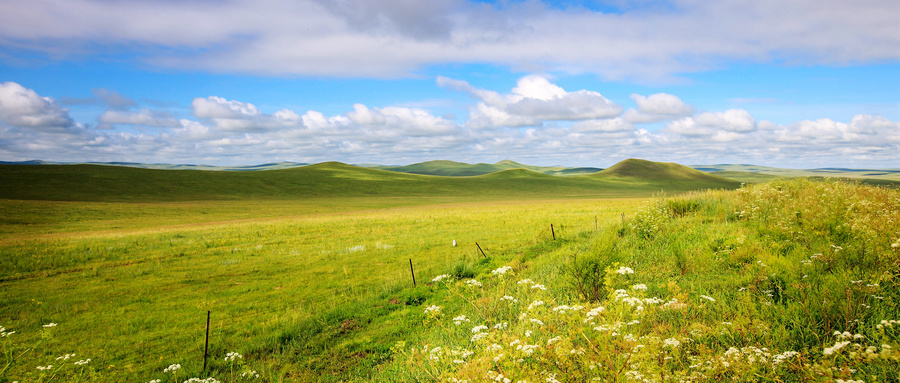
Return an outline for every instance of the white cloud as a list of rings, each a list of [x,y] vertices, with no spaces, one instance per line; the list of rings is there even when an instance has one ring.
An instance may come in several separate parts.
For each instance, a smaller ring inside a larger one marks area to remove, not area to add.
[[[568,92],[541,76],[531,75],[520,78],[510,94],[502,95],[495,92],[478,89],[463,81],[438,77],[437,84],[454,90],[463,91],[480,101],[469,113],[470,126],[482,128],[491,127],[518,127],[542,125],[546,121],[574,121],[615,117],[622,113],[622,107],[607,99],[598,92],[583,90]]]
[[[16,127],[39,128],[65,128],[75,125],[67,110],[59,106],[52,98],[42,97],[32,90],[26,88],[15,82],[0,83],[0,122]]]
[[[711,139],[714,141],[735,141],[740,139],[742,135],[756,130],[756,120],[746,111],[742,109],[731,109],[724,112],[715,113],[705,112],[693,117],[688,117],[668,123],[666,130],[671,133],[678,135],[690,137],[703,137]]]
[[[328,115],[312,110],[300,113],[285,108],[269,114],[250,103],[216,97],[197,98],[191,104],[194,116],[175,121],[166,110],[106,111],[97,120],[110,130],[85,129],[50,99],[12,82],[0,86],[0,160],[42,159],[60,161],[122,161],[227,164],[248,164],[287,160],[306,162],[331,161],[401,164],[436,159],[481,162],[510,158],[529,163],[551,165],[604,166],[628,157],[693,164],[714,163],[750,163],[788,167],[822,167],[827,166],[896,168],[900,143],[900,123],[875,115],[858,115],[846,122],[829,119],[804,120],[786,124],[758,121],[744,109],[732,109],[721,112],[705,112],[671,121],[662,130],[637,129],[625,116],[559,121],[519,129],[512,121],[544,122],[534,116],[549,115],[545,110],[511,113],[509,106],[525,100],[552,106],[563,99],[579,106],[579,98],[549,82],[528,78],[505,95],[475,88],[462,81],[442,79],[440,85],[476,95],[470,118],[484,118],[491,129],[482,129],[471,120],[461,124],[436,116],[425,109],[393,106],[377,107],[356,104],[344,114]],[[654,109],[645,105],[644,111],[676,113],[678,108]],[[566,117],[587,115],[574,107]],[[135,131],[130,125],[160,127]]]
[[[113,2],[101,0],[8,0],[0,3],[0,42],[4,47],[40,52],[55,57],[89,55],[110,47],[129,54],[132,46],[143,51],[135,59],[162,66],[257,74],[404,77],[433,64],[480,63],[541,70],[594,73],[609,79],[634,78],[649,80],[668,79],[674,74],[715,68],[737,61],[800,63],[806,65],[888,62],[900,59],[900,35],[895,20],[900,11],[900,3],[893,0],[754,1],[726,0],[708,2],[674,0],[661,7],[653,2],[636,2],[619,14],[595,12],[576,7],[560,10],[536,1],[503,2],[499,5],[458,0],[420,1],[358,0],[323,1],[265,0],[250,2],[169,1]]]
[[[425,110],[419,109],[399,107],[369,108],[361,104],[354,104],[354,111],[347,113],[347,118],[352,122],[367,129],[371,133],[383,136],[424,136],[452,134],[457,131],[458,127],[450,121],[432,115]]]
[[[670,94],[662,93],[658,93],[648,96],[644,96],[636,94],[630,96],[636,103],[639,109],[630,109],[625,113],[624,118],[628,121],[634,123],[649,123],[670,120],[693,114],[693,107],[685,103],[678,97]]]

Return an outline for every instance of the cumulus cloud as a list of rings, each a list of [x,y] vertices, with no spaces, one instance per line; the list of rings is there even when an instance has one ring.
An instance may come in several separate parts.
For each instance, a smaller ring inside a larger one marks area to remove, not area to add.
[[[583,106],[578,94],[588,94],[601,109],[609,107],[597,94],[587,91],[569,92],[543,78],[527,77],[505,94],[474,88],[463,80],[439,79],[441,86],[471,94],[475,99],[469,121],[459,123],[437,116],[423,108],[355,104],[345,112],[332,115],[313,110],[300,113],[287,109],[267,113],[251,103],[214,96],[193,99],[190,117],[177,120],[165,110],[137,108],[133,112],[108,110],[97,119],[107,130],[87,129],[76,123],[53,100],[12,82],[0,85],[0,160],[44,159],[62,161],[122,161],[227,164],[246,164],[282,161],[318,162],[335,161],[398,164],[438,159],[480,162],[510,158],[530,163],[587,166],[603,166],[631,157],[688,164],[721,163],[750,163],[788,167],[845,166],[895,167],[900,144],[900,123],[880,116],[860,114],[845,122],[829,119],[805,120],[782,124],[759,120],[743,109],[704,112],[671,120],[660,130],[637,129],[627,117],[610,112],[593,119],[591,109],[563,108],[553,103],[564,101]],[[654,102],[653,95],[641,99],[636,110],[661,115],[687,113],[678,103]],[[504,114],[486,130],[475,125],[471,119],[488,117],[491,112]],[[520,112],[509,107],[526,100],[546,108]],[[557,120],[539,126],[547,116],[583,119]],[[509,120],[531,121],[534,125],[512,125]],[[134,126],[153,126],[159,129],[130,129]]]
[[[636,103],[639,109],[630,109],[625,113],[624,118],[628,121],[634,123],[647,123],[670,120],[693,114],[693,107],[685,103],[678,97],[670,94],[662,93],[658,93],[648,96],[644,96],[636,94],[630,96]]]
[[[731,109],[727,111],[715,113],[705,112],[693,117],[689,117],[674,121],[667,124],[667,131],[674,134],[683,136],[708,138],[714,141],[733,141],[738,140],[745,134],[756,130],[756,120],[746,111],[742,109]]]
[[[478,89],[464,81],[438,77],[437,84],[454,90],[465,92],[480,101],[470,112],[470,122],[476,127],[513,127],[538,126],[547,121],[574,121],[614,117],[622,114],[622,107],[607,99],[598,92],[583,90],[569,92],[540,76],[532,75],[520,78],[510,94],[502,95],[495,92]]]
[[[218,129],[239,132],[248,132],[293,127],[300,124],[302,118],[294,112],[289,110],[281,110],[273,114],[262,113],[255,105],[235,100],[229,100],[216,96],[211,96],[204,98],[195,98],[191,104],[191,109],[194,116],[198,118],[211,120]]]
[[[41,128],[66,128],[74,125],[74,121],[70,117],[67,110],[61,107],[51,98],[38,95],[34,90],[26,88],[15,82],[0,83],[0,122],[16,127]]]

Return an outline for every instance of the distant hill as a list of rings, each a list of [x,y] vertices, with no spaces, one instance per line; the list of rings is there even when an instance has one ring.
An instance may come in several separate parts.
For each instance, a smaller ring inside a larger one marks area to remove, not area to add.
[[[381,169],[391,171],[415,174],[458,177],[465,176],[475,176],[487,174],[510,169],[525,169],[541,173],[555,175],[576,175],[593,173],[602,170],[594,168],[569,168],[557,166],[553,167],[546,167],[526,165],[510,160],[505,160],[492,164],[482,163],[474,164],[470,164],[444,160],[438,160],[418,163],[402,166],[370,166]]]
[[[523,198],[610,197],[633,197],[648,196],[661,190],[674,193],[701,189],[738,187],[740,183],[712,176],[675,164],[661,164],[637,160],[628,160],[605,171],[591,175],[559,177],[522,168],[508,169],[483,175],[467,177],[441,177],[403,173],[330,162],[292,168],[254,171],[215,171],[186,169],[154,169],[101,165],[0,165],[0,199],[117,202],[140,202],[220,200],[326,198],[337,197],[469,197],[482,199]]]
[[[871,184],[900,186],[900,169],[858,169],[840,168],[796,169],[779,168],[744,164],[720,164],[718,165],[693,165],[692,168],[713,174],[745,182],[766,182],[776,178],[815,177],[856,179],[862,182]]]
[[[626,159],[592,176],[593,177],[610,180],[623,180],[635,182],[660,182],[689,185],[694,183],[708,185],[713,188],[734,188],[740,186],[740,182],[700,171],[680,164],[655,162],[637,159]]]

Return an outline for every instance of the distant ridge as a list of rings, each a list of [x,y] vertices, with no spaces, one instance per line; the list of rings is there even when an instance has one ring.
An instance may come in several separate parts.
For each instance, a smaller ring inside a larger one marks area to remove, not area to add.
[[[711,188],[737,188],[740,183],[709,175],[675,164],[662,164],[636,160],[627,160],[610,169],[590,175],[560,177],[519,167],[471,177],[439,177],[388,171],[333,162],[290,168],[255,171],[208,171],[200,169],[157,169],[89,164],[69,165],[0,165],[0,199],[115,202],[165,202],[219,200],[287,200],[312,198],[359,197],[440,197],[490,199],[520,198],[617,197],[643,197],[663,190],[674,193]],[[514,163],[508,162],[501,165],[512,167]]]
[[[547,167],[527,165],[510,160],[503,160],[493,164],[482,163],[474,164],[470,164],[445,160],[434,160],[402,166],[369,166],[381,169],[398,172],[427,175],[459,177],[476,176],[488,174],[511,169],[525,169],[545,174],[562,176],[579,175],[595,173],[601,170],[600,168],[569,168],[558,166],[553,166]]]

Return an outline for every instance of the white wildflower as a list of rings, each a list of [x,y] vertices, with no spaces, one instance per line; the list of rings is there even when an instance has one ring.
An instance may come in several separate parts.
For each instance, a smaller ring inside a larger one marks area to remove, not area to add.
[[[53,322],[46,324],[41,327],[48,328],[55,327],[58,325],[55,323],[51,323]]]
[[[227,353],[225,358],[223,359],[226,361],[234,361],[237,359],[243,359],[242,355],[236,352],[231,352]]]
[[[79,365],[79,366],[88,364],[91,360],[90,358],[86,359],[85,359],[74,362],[75,365]]]
[[[470,279],[465,281],[465,284],[470,287],[481,287],[482,285],[480,282],[474,279]]]
[[[668,338],[663,341],[665,346],[671,347],[674,348],[681,346],[681,342],[674,338]]]
[[[45,366],[37,366],[37,369],[41,371],[45,371],[49,370],[53,368],[53,365],[49,365]]]
[[[172,364],[163,370],[164,373],[168,373],[171,372],[173,373],[180,369],[181,369],[182,366],[179,364]]]
[[[629,267],[622,266],[615,272],[622,275],[630,274],[634,274],[634,270]]]
[[[482,331],[490,329],[487,326],[483,325],[479,325],[474,327],[473,327],[471,331],[473,333],[478,333]]]
[[[448,280],[451,278],[450,276],[446,274],[441,274],[443,275],[439,275],[432,279],[432,282],[440,282],[446,279]]]
[[[634,290],[641,290],[645,291],[647,290],[647,286],[644,284],[636,284],[631,286],[631,288]]]
[[[711,301],[709,302],[715,302],[717,301],[713,298],[709,296],[705,295],[700,295],[700,299],[701,298]]]
[[[437,314],[440,312],[441,308],[441,307],[436,305],[432,305],[428,307],[427,307],[424,312],[426,314],[432,313]]]
[[[500,299],[503,300],[509,301],[511,302],[518,303],[518,300],[511,296],[505,295]]]
[[[453,319],[454,322],[457,326],[462,324],[464,322],[470,322],[470,321],[465,315],[461,315],[454,318]]]
[[[494,275],[504,275],[508,272],[512,270],[512,266],[503,266],[492,271],[491,273]]]

